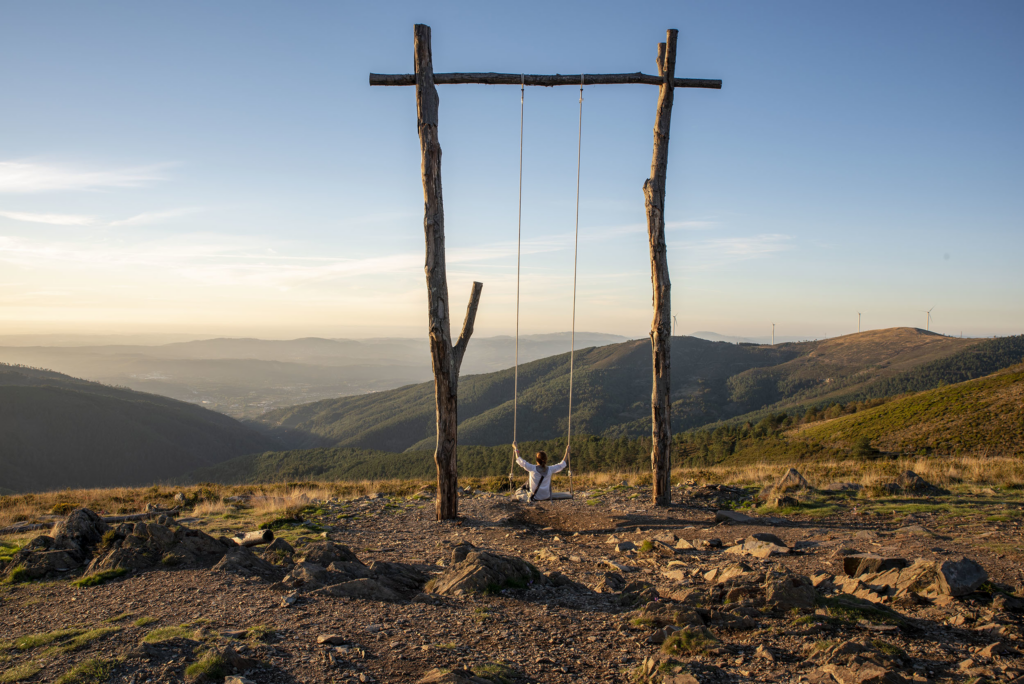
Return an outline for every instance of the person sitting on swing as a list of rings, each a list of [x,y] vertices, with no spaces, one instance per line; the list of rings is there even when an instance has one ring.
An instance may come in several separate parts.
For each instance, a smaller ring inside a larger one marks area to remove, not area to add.
[[[569,493],[561,492],[552,493],[550,485],[551,476],[569,466],[569,447],[567,447],[563,460],[559,463],[551,466],[547,465],[548,455],[543,451],[537,451],[536,456],[537,465],[529,463],[520,456],[517,444],[513,444],[517,464],[530,473],[529,477],[528,488],[520,488],[516,495],[518,499],[524,502],[564,499],[572,498]]]

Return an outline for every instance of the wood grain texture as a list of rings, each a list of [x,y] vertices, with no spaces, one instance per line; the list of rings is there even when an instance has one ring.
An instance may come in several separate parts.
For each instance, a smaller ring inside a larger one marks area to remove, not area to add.
[[[437,439],[434,457],[437,471],[436,515],[438,520],[454,519],[458,514],[457,477],[457,389],[460,366],[472,333],[482,287],[481,283],[474,282],[462,331],[457,345],[453,346],[450,331],[450,311],[446,270],[443,202],[441,178],[441,149],[438,137],[438,116],[439,100],[433,80],[430,27],[416,24],[414,31],[416,82],[417,123],[421,148],[421,169],[424,193],[425,272],[428,295],[428,318],[431,358],[434,377]]]
[[[653,300],[653,318],[651,331],[652,361],[652,449],[653,503],[659,507],[671,504],[670,459],[671,427],[670,374],[671,350],[671,288],[665,239],[664,203],[672,107],[677,31],[670,28],[665,43],[658,46],[659,72],[663,80],[659,93],[655,125],[651,177],[643,184],[651,260]]]
[[[617,74],[567,74],[543,75],[531,74],[525,76],[525,85],[546,87],[563,86],[579,86],[582,75],[585,85],[642,84],[661,86],[665,80],[661,77],[637,72]],[[485,73],[441,73],[433,74],[433,84],[438,85],[467,84],[520,85],[524,78],[522,74]],[[368,83],[372,86],[410,86],[417,85],[416,74],[378,74],[370,73]],[[722,88],[722,80],[713,79],[673,78],[672,84],[674,88],[695,88],[718,89]]]

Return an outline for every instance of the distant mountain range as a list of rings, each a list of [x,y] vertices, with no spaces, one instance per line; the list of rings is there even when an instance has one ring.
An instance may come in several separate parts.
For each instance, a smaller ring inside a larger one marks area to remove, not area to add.
[[[985,341],[951,338],[912,328],[893,328],[813,342],[777,344],[773,346],[739,345],[680,336],[672,339],[672,410],[674,431],[809,405],[821,405],[855,396],[886,396],[962,379],[961,366],[973,363],[995,344],[1006,346],[988,361],[971,366],[979,376],[1024,360],[1024,338]],[[431,449],[435,438],[433,388],[430,382],[372,394],[339,398],[270,411],[254,423],[292,448],[340,446],[393,451]],[[573,425],[576,432],[609,437],[646,435],[650,429],[650,346],[642,340],[582,350],[576,354]],[[562,354],[519,366],[519,434],[522,439],[553,439],[565,433],[567,416],[569,354]],[[493,373],[463,376],[459,388],[460,444],[493,445],[511,442],[513,409],[513,370],[508,369]],[[923,374],[920,370],[945,359],[945,366]],[[968,362],[958,358],[959,352],[967,354]]]
[[[204,472],[225,479],[234,468],[243,479],[317,472],[337,475],[392,476],[428,470],[435,437],[433,388],[430,382],[273,410],[246,424],[213,411],[165,397],[81,380],[49,371],[0,364],[0,493],[72,487],[130,486],[185,479]],[[838,420],[831,437],[807,427],[806,438],[842,454],[852,441],[867,435],[895,448],[952,449],[990,445],[996,452],[1021,443],[1019,416],[1022,367],[997,380],[974,383],[976,379],[1024,364],[1024,336],[979,340],[951,338],[911,328],[895,328],[814,342],[750,345],[682,337],[672,338],[673,431],[743,425],[784,411],[799,416],[807,408],[935,390],[934,399],[900,399]],[[573,426],[590,461],[614,468],[634,464],[643,448],[638,441],[650,432],[650,345],[644,339],[581,349],[576,355]],[[513,368],[462,377],[460,384],[460,455],[471,472],[487,475],[505,461],[512,432]],[[520,365],[519,440],[524,443],[545,440],[554,449],[566,431],[569,354],[560,353]],[[201,362],[215,365],[214,353],[313,357],[319,349],[335,350],[332,340],[311,340],[282,344],[283,350],[254,341],[183,346]],[[285,365],[289,362],[252,358],[243,360]],[[557,339],[535,341],[538,346],[562,344]],[[495,359],[507,350],[499,339]]]
[[[0,365],[0,493],[66,488],[136,486],[174,478],[197,468],[213,465],[240,455],[282,448],[278,441],[222,414],[176,400],[80,380],[54,372]]]
[[[356,340],[314,338],[271,340],[223,338],[156,345],[135,344],[78,346],[0,346],[0,362],[44,368],[106,384],[117,385],[193,403],[239,418],[258,416],[271,408],[286,406],[327,398],[386,390],[432,378],[427,339],[387,338]],[[515,360],[515,341],[512,336],[474,338],[462,367],[466,373],[483,373],[509,367]],[[570,349],[570,333],[543,334],[520,337],[519,356],[523,362],[550,356]],[[626,337],[585,332],[576,334],[577,347],[605,345],[624,341]],[[63,338],[14,338],[9,341],[52,342]]]

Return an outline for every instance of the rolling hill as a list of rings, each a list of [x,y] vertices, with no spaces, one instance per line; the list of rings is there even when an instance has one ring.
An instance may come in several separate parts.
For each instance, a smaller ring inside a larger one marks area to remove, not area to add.
[[[244,454],[281,448],[279,442],[229,417],[176,400],[81,380],[54,372],[0,364],[0,488],[11,491],[34,491],[73,487],[139,486],[173,478],[200,467],[210,465]]]
[[[1024,363],[988,376],[897,398],[878,407],[822,422],[802,426],[790,433],[789,438],[840,449],[850,448],[862,438],[868,438],[874,447],[887,452],[924,455],[932,453],[1016,456],[1024,454]]]
[[[677,432],[757,412],[831,401],[837,397],[866,392],[879,383],[895,380],[919,367],[990,342],[946,337],[912,328],[895,328],[812,342],[790,343],[771,346],[713,342],[691,337],[677,337],[672,340],[673,430]],[[256,422],[291,448],[350,447],[387,451],[432,450],[434,438],[434,410],[432,382],[362,396],[346,397],[270,411]],[[650,432],[650,348],[646,339],[577,351],[574,396],[574,427],[579,433],[612,437],[638,437]],[[554,439],[564,433],[568,390],[568,353],[520,365],[519,434],[532,439]],[[460,444],[495,445],[509,442],[512,431],[513,370],[509,369],[493,373],[464,376],[460,381]],[[935,372],[929,382],[943,382],[943,373]],[[1024,361],[1024,341],[1013,348],[1020,351]]]
[[[878,405],[874,402],[832,406],[846,414],[833,419],[782,413],[770,414],[755,425],[735,423],[674,434],[671,456],[675,465],[705,466],[714,464],[770,461],[789,463],[879,456],[878,450],[887,454],[951,456],[1024,456],[1024,362],[986,376],[938,386],[933,389],[894,397]],[[187,483],[210,481],[232,484],[266,482],[327,481],[431,478],[434,472],[433,453],[428,448],[397,453],[349,447],[330,447],[246,455],[190,473],[179,481]],[[574,468],[577,472],[643,470],[649,467],[650,439],[580,435],[573,438]],[[898,387],[941,375],[971,374],[986,363],[997,363],[1009,349],[1018,349],[1022,338],[1005,338],[984,343],[898,375],[906,381],[887,384]],[[503,476],[508,472],[511,450],[508,444],[485,446],[460,444],[459,471],[461,477]],[[556,458],[564,450],[565,438],[522,443],[525,454],[542,448]],[[862,453],[864,438],[876,449],[874,455]]]

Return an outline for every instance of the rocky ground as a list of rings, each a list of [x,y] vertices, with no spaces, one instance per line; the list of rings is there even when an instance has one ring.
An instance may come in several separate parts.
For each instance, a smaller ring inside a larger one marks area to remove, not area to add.
[[[265,684],[295,682],[724,682],[743,681],[824,683],[1024,681],[1024,658],[1019,654],[1024,598],[1019,498],[1006,491],[952,496],[904,476],[882,499],[866,499],[851,486],[812,491],[793,473],[769,493],[714,485],[677,487],[672,508],[653,508],[648,489],[623,485],[584,492],[571,501],[522,504],[495,493],[465,492],[458,522],[436,523],[428,493],[410,497],[377,496],[317,502],[272,522],[275,542],[243,548],[228,537],[252,529],[243,499],[235,502],[242,515],[204,519],[189,516],[187,505],[175,515],[108,523],[81,509],[11,556],[1,592],[0,681],[100,682],[248,681]]]

